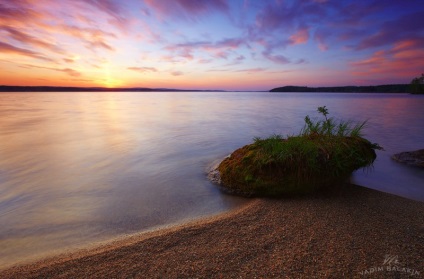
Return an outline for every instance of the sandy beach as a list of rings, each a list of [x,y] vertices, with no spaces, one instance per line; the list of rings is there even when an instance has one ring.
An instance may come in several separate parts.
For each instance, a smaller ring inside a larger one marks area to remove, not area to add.
[[[343,191],[323,196],[286,199],[254,199],[242,208],[220,215],[183,225],[133,236],[101,246],[41,260],[0,271],[0,278],[424,278],[424,203],[414,201],[353,185],[347,185]]]

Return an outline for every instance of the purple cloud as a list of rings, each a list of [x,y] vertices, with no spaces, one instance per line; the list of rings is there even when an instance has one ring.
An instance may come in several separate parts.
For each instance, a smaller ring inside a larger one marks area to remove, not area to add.
[[[6,5],[6,1],[2,3],[0,3],[0,23],[3,24],[7,22],[20,22],[23,20],[28,20],[32,18],[37,18],[41,17],[38,13],[33,10],[28,8],[27,5],[28,5],[26,1],[9,1]]]
[[[17,47],[6,43],[0,42],[0,52],[17,54],[20,55],[34,58],[47,61],[51,61],[52,60],[44,56],[39,53],[29,50]]]
[[[246,69],[236,70],[233,72],[240,72],[255,73],[262,72],[266,71],[266,69],[258,67],[259,68],[252,68]]]
[[[324,51],[334,48],[346,47],[356,50],[362,50],[370,48],[388,46],[406,38],[418,38],[424,36],[422,29],[424,25],[424,11],[414,11],[408,9],[415,5],[393,0],[383,1],[331,1],[301,0],[299,1],[281,1],[269,2],[256,14],[256,22],[248,27],[248,43],[254,43],[264,47],[263,54],[264,58],[279,63],[289,63],[288,59],[283,56],[273,54],[280,50],[301,43],[306,43],[311,36],[316,43],[318,48]],[[402,17],[397,17],[400,8],[404,11]],[[419,1],[411,0],[418,7]]]
[[[200,59],[198,62],[198,63],[203,64],[207,64],[213,62],[213,60],[211,59]]]
[[[246,57],[242,55],[238,55],[240,56],[235,57],[232,61],[231,63],[224,65],[227,66],[232,66],[242,64],[242,62],[246,60]]]
[[[227,59],[231,54],[231,50],[234,50],[240,47],[244,44],[246,44],[244,40],[240,38],[230,38],[221,40],[215,43],[206,41],[200,41],[181,43],[167,46],[165,49],[180,57],[190,60],[194,59],[194,52],[201,51],[208,52],[212,57],[222,59]]]
[[[296,64],[303,64],[308,63],[308,61],[302,58],[303,59],[299,59],[295,62],[293,63]]]
[[[228,38],[217,42],[214,47],[218,47],[231,48],[235,49],[246,43],[244,39],[240,38]]]
[[[53,44],[48,43],[18,30],[14,28],[7,26],[2,26],[0,29],[9,33],[10,37],[17,41],[21,43],[28,44],[38,47],[44,48],[57,52],[62,52],[62,50],[57,46]]]
[[[289,59],[282,55],[274,55],[266,51],[262,53],[264,57],[273,62],[279,64],[287,64],[291,63]]]
[[[103,12],[108,15],[113,19],[110,23],[114,24],[114,25],[119,27],[123,30],[125,30],[128,24],[128,22],[122,8],[122,3],[124,2],[120,1],[116,2],[112,0],[79,0],[83,3],[86,3]]]
[[[317,41],[319,38],[321,50],[327,48],[322,37],[314,34],[316,26],[319,26],[322,19],[327,17],[329,13],[331,5],[325,1],[300,0],[302,1],[283,1],[267,2],[267,5],[257,13],[255,24],[250,25],[248,29],[248,38],[249,44],[254,43],[263,47],[262,55],[266,59],[279,64],[286,64],[291,63],[290,59],[282,55],[274,54],[277,52],[288,47],[308,42],[312,35]]]
[[[287,1],[268,4],[263,10],[258,13],[255,26],[252,26],[250,30],[251,33],[265,34],[274,32],[276,30],[294,31],[305,25],[305,22],[315,22],[326,16],[327,12],[323,4],[312,1],[295,1],[291,2]]]
[[[224,12],[228,10],[227,1],[223,0],[175,0],[171,1],[155,0],[145,0],[145,4],[151,9],[157,13],[162,17],[166,18],[170,17],[179,19],[183,18],[193,20],[198,19],[202,15],[206,15],[213,12],[217,11]]]
[[[424,23],[424,11],[414,13],[405,15],[397,19],[385,22],[382,26],[380,30],[374,35],[365,38],[361,40],[355,48],[355,49],[360,50],[387,45],[408,38],[410,38],[419,34],[418,37],[424,37],[423,29]]]
[[[236,59],[235,57],[235,61],[240,62],[246,59],[243,55],[238,56]]]

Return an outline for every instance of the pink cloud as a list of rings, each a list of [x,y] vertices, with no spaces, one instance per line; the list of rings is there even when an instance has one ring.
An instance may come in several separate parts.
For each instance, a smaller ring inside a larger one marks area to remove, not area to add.
[[[97,39],[102,39],[106,37],[113,38],[117,38],[117,37],[114,33],[102,30],[97,28],[87,27],[79,27],[72,25],[59,25],[57,26],[50,26],[49,29],[53,31],[58,32],[72,36],[77,38],[81,38],[82,37],[86,39],[92,38]]]
[[[98,39],[98,40],[93,41],[89,41],[87,42],[90,49],[95,48],[102,48],[111,51],[116,51],[114,50],[116,49],[107,43],[103,41]]]
[[[326,41],[327,41],[327,39],[330,35],[331,34],[326,31],[328,30],[319,29],[315,32],[314,37],[315,41],[318,43],[318,47],[321,51],[325,51],[329,50],[329,47]]]
[[[225,51],[218,51],[214,52],[213,56],[216,58],[224,59],[226,60],[228,58],[229,54],[229,52]]]
[[[350,63],[353,75],[361,77],[372,76],[378,78],[405,78],[404,82],[409,82],[409,79],[423,71],[422,57],[424,57],[424,50],[422,47],[422,40],[414,39],[400,41],[391,48],[392,49],[376,51],[369,57],[360,61]]]
[[[289,39],[293,45],[298,44],[306,43],[309,39],[309,28],[300,28],[295,34],[291,35]]]
[[[87,48],[91,50],[95,49],[100,48],[111,51],[115,51],[115,49],[108,41],[109,38],[117,38],[117,36],[113,33],[99,29],[88,27],[80,27],[69,25],[60,25],[56,26],[49,26],[45,29],[52,32],[61,33],[73,37],[73,38],[83,42]]]
[[[41,48],[49,50],[58,53],[64,52],[59,45],[50,42],[46,39],[57,34],[63,34],[83,43],[89,50],[100,49],[112,51],[116,50],[108,40],[117,37],[110,28],[106,31],[100,29],[97,24],[92,24],[100,19],[104,20],[109,19],[109,24],[122,26],[126,22],[122,12],[121,6],[110,0],[80,0],[65,2],[64,3],[50,0],[18,0],[16,1],[10,1],[7,5],[0,3],[0,28],[5,32],[7,37],[24,44],[31,45],[34,49]],[[96,21],[91,20],[89,17],[96,18]],[[60,14],[57,10],[61,10]]]

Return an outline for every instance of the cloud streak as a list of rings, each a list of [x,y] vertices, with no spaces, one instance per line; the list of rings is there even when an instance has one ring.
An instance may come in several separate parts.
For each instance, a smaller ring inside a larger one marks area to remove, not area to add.
[[[74,77],[79,77],[83,75],[80,72],[70,68],[56,68],[39,66],[27,64],[24,65],[20,67],[28,68],[32,68],[45,69],[60,72],[66,73],[68,75]]]
[[[20,48],[6,43],[0,42],[0,52],[6,53],[15,54],[19,55],[33,58],[47,61],[51,61],[50,59],[37,52],[32,51],[27,49]]]
[[[398,19],[385,22],[377,33],[371,36],[365,38],[361,40],[355,48],[355,49],[360,50],[371,48],[379,47],[394,43],[401,41],[406,38],[413,37],[418,37],[414,34],[421,34],[422,37],[424,37],[423,31],[424,21],[424,11],[417,12],[398,18]]]
[[[354,76],[365,77],[375,76],[380,77],[385,77],[396,76],[401,77],[407,80],[423,70],[422,60],[418,57],[424,57],[424,50],[422,47],[424,43],[424,39],[406,39],[408,40],[401,41],[395,44],[391,49],[385,50],[381,50],[374,52],[371,56],[359,61],[351,62],[352,73]],[[402,68],[402,72],[398,70]]]
[[[197,20],[203,15],[215,12],[224,12],[228,10],[228,2],[223,0],[176,0],[172,1],[154,0],[145,0],[144,2],[153,13],[157,14],[159,18],[166,20],[168,19],[187,20]]]
[[[50,50],[56,52],[62,52],[62,51],[59,47],[54,44],[49,43],[34,37],[9,26],[2,26],[1,28],[0,26],[0,31],[3,31],[8,33],[10,37],[19,42],[22,43]]]
[[[232,53],[232,51],[236,50],[247,43],[242,38],[228,38],[216,42],[202,41],[188,42],[171,45],[165,47],[173,56],[177,56],[182,57],[189,60],[193,60],[195,56],[194,52],[201,52],[206,53],[210,56],[214,58],[222,59],[226,60]]]
[[[126,69],[134,71],[141,73],[152,72],[157,72],[157,69],[153,67],[129,67]]]

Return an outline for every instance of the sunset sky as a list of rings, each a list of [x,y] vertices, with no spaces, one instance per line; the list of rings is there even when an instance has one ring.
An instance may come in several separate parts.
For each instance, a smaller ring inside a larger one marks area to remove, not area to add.
[[[274,87],[289,85],[315,86],[366,85],[409,83],[412,78],[424,72],[424,6],[422,0],[354,0],[350,1],[336,0],[165,0],[0,0],[0,85],[102,86],[107,87],[138,87],[194,89],[255,90],[268,90]]]

